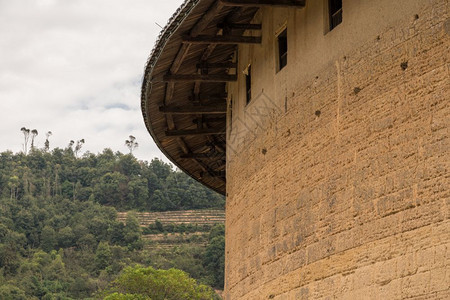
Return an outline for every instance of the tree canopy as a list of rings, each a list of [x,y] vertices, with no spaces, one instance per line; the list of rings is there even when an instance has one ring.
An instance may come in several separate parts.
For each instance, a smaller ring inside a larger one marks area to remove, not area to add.
[[[139,161],[130,154],[114,153],[108,149],[97,155],[88,153],[77,158],[71,148],[48,151],[30,148],[28,154],[7,151],[0,153],[0,299],[83,299],[91,297],[101,290],[120,286],[121,280],[110,286],[113,280],[130,276],[136,280],[167,280],[169,285],[175,281],[183,282],[194,295],[209,295],[210,290],[196,283],[191,278],[218,288],[223,287],[222,271],[223,263],[213,261],[223,257],[222,228],[212,227],[204,246],[184,245],[171,250],[155,251],[146,249],[139,222],[133,213],[128,213],[126,223],[117,221],[117,210],[156,210],[222,207],[225,199],[203,187],[192,179],[160,160],[154,159],[150,163]],[[131,298],[135,290],[111,290],[110,299],[159,299],[154,296],[144,294]],[[175,267],[187,272],[192,278],[180,271],[175,270],[162,272],[156,269],[143,271],[136,267],[122,272],[123,268],[136,263],[156,268],[169,269]],[[190,190],[197,190],[196,197],[188,196]],[[181,224],[176,230],[181,231],[189,229]],[[135,278],[136,273],[143,274],[144,278]],[[194,297],[177,299],[211,299]],[[171,226],[161,226],[162,230]],[[183,289],[183,284],[176,289]]]
[[[22,153],[15,154],[9,151],[0,153],[0,195],[14,199],[21,199],[26,196],[41,197],[55,196],[83,201],[90,199],[101,204],[114,207],[119,210],[127,210],[132,209],[144,211],[148,210],[157,211],[211,208],[224,208],[224,197],[210,190],[180,171],[176,170],[169,164],[155,158],[151,162],[139,161],[131,154],[113,153],[111,149],[106,149],[100,154],[87,153],[78,158],[78,152],[84,140],[79,140],[74,150],[70,147],[63,149],[56,148],[51,152],[33,148],[28,154]],[[26,134],[28,129],[23,129]]]
[[[111,287],[107,290],[105,300],[141,299],[162,300],[177,300],[181,299],[190,300],[208,300],[216,298],[214,291],[209,287],[203,284],[199,284],[185,272],[173,268],[166,270],[158,270],[151,267],[146,267],[136,266],[126,268],[120,276],[112,283]]]

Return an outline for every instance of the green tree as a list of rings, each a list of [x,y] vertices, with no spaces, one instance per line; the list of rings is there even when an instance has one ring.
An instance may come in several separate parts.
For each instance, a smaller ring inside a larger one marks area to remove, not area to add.
[[[143,248],[142,247],[143,245],[141,239],[141,229],[139,224],[139,220],[137,219],[136,214],[130,212],[127,215],[126,221],[126,225],[124,231],[124,239],[127,244],[127,245],[130,250]]]
[[[134,176],[140,176],[142,172],[142,168],[141,165],[135,157],[129,154],[124,155],[119,153],[120,154],[115,154],[118,156],[118,160],[116,165],[119,172],[127,176],[127,177]]]
[[[92,297],[94,292],[103,288],[127,266],[136,263],[143,263],[165,269],[175,267],[204,282],[212,282],[212,273],[204,266],[205,247],[195,245],[182,245],[189,240],[203,243],[208,237],[198,235],[196,239],[186,236],[178,238],[180,245],[169,250],[145,249],[139,222],[131,212],[126,222],[117,222],[117,209],[127,209],[146,210],[150,206],[156,210],[178,209],[200,207],[210,207],[224,198],[209,191],[188,176],[160,160],[154,160],[150,163],[139,161],[131,155],[105,149],[101,154],[86,153],[77,159],[74,153],[75,143],[70,148],[64,149],[55,148],[50,152],[34,147],[25,154],[25,150],[15,154],[10,151],[0,153],[0,284],[1,290],[0,299],[9,299],[3,295],[14,295],[20,299],[24,292],[27,299],[79,299]],[[196,227],[185,224],[178,225],[160,224],[159,229],[174,232],[194,232]],[[141,295],[127,293],[117,290],[116,297],[141,297]],[[154,234],[157,230],[152,223],[147,230]],[[219,229],[217,233],[211,233],[211,238],[221,234]],[[192,195],[188,195],[187,191],[193,191]]]
[[[31,132],[31,150],[34,150],[34,142],[35,138],[38,134],[38,131],[35,129],[34,128]]]
[[[203,259],[203,264],[208,272],[209,274],[208,283],[212,286],[218,288],[223,288],[224,281],[225,253],[225,227],[223,224],[219,224],[212,227],[209,234],[209,242],[205,251]]]
[[[160,179],[165,180],[173,171],[171,165],[168,164],[157,158],[154,159],[153,158],[149,166],[150,168],[156,176]]]
[[[94,261],[95,269],[98,271],[102,270],[109,266],[111,262],[112,254],[110,247],[108,243],[103,241],[98,244],[95,254],[95,257]]]
[[[4,234],[1,240],[0,247],[0,269],[4,268],[3,269],[4,273],[11,275],[15,274],[20,266],[21,262],[21,257],[24,253],[24,248],[26,244],[26,238],[24,234],[16,232],[12,230],[8,230],[2,234]]]
[[[75,236],[71,227],[67,226],[59,230],[58,235],[58,242],[59,246],[65,248],[69,247],[74,246],[74,242]]]
[[[225,235],[225,228],[224,224],[216,224],[211,228],[209,234],[209,238],[210,242],[213,238],[223,236]]]
[[[106,240],[108,236],[108,229],[109,225],[107,220],[102,216],[95,216],[91,219],[87,220],[87,224],[90,232],[92,234],[99,240]]]
[[[48,152],[50,147],[49,140],[49,138],[52,134],[51,130],[50,132],[49,130],[46,134],[46,139],[44,145],[44,151]]]
[[[145,207],[146,203],[148,200],[148,195],[147,180],[144,178],[138,176],[134,176],[129,180],[128,185],[128,189],[127,202],[129,207],[134,208],[141,208]]]
[[[111,287],[107,290],[105,299],[129,299],[133,296],[143,298],[134,298],[137,299],[167,300],[178,300],[182,299],[189,300],[207,300],[215,298],[214,291],[209,287],[198,283],[186,273],[178,269],[160,270],[149,267],[146,268],[138,266],[126,268],[124,271],[114,282]]]
[[[21,209],[15,217],[14,219],[16,228],[16,231],[26,234],[29,234],[35,225],[34,223],[34,219],[33,215],[29,210],[25,209]]]
[[[75,157],[78,157],[78,154],[85,142],[85,140],[83,139],[79,140],[78,140],[75,146],[74,151]]]
[[[51,227],[47,225],[43,227],[41,234],[41,244],[40,242],[41,247],[44,251],[49,252],[54,249],[55,245],[56,247],[57,239],[55,230]]]
[[[8,185],[9,189],[10,187],[10,198],[12,199],[16,199],[18,193],[17,188],[18,190],[19,182],[20,182],[18,177],[16,176],[12,176],[9,178]]]
[[[30,129],[23,127],[20,129],[24,136],[24,145],[23,143],[24,151],[25,156],[27,154],[28,140],[29,142],[30,133]]]
[[[66,275],[67,275],[66,270],[65,264],[63,261],[61,253],[59,253],[54,250],[50,253],[52,260],[48,266],[44,269],[44,277],[49,280],[58,280],[65,279]]]
[[[125,145],[127,146],[129,150],[131,155],[132,155],[133,150],[137,148],[139,145],[134,136],[130,135],[128,140],[125,141]]]
[[[1,285],[0,288],[0,299],[7,300],[26,300],[28,299],[24,291],[13,285],[7,284],[5,285]]]
[[[151,298],[146,296],[135,294],[124,294],[115,292],[105,297],[104,300],[151,300]]]
[[[206,269],[210,274],[208,283],[217,288],[223,288],[224,280],[224,272],[225,254],[224,250],[225,246],[225,240],[224,236],[217,236],[212,239],[208,245],[205,252],[203,263]]]
[[[155,221],[155,226],[156,230],[160,231],[158,232],[162,232],[164,231],[164,227],[162,223],[162,222],[157,219]]]
[[[100,178],[99,183],[95,185],[94,191],[95,199],[101,204],[112,205],[116,205],[117,207],[121,207],[125,206],[125,200],[128,193],[128,187],[127,180],[126,176],[118,172],[108,172]]]
[[[158,190],[156,190],[153,194],[150,199],[150,208],[151,210],[160,211],[165,211],[173,209],[176,209],[176,206],[168,199],[167,198],[162,191]]]
[[[117,223],[114,223],[110,226],[109,231],[110,242],[113,244],[123,245],[125,240],[124,236],[125,234],[125,226],[124,224],[120,222],[115,222]]]
[[[79,238],[76,243],[79,248],[82,249],[88,249],[86,250],[94,249],[97,244],[97,242],[95,236],[89,233],[87,233]]]

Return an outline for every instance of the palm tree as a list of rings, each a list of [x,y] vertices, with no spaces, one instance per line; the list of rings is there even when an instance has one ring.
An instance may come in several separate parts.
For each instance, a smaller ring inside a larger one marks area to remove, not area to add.
[[[129,148],[130,152],[131,155],[133,151],[133,150],[137,148],[140,145],[136,142],[136,138],[134,136],[130,135],[129,137],[129,141],[128,138],[125,142],[125,145]]]

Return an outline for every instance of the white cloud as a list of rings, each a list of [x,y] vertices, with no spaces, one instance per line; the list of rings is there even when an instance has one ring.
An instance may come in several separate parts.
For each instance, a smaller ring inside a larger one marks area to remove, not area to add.
[[[42,147],[46,131],[52,130],[51,147],[65,147],[69,141],[84,138],[86,142],[84,149],[95,153],[107,148],[123,152],[127,151],[124,142],[130,134],[135,135],[141,147],[134,154],[141,159],[148,160],[155,156],[162,157],[145,128],[140,111],[140,85],[144,65],[160,30],[156,23],[163,25],[181,3],[181,0],[156,1],[152,0],[22,0],[13,1],[0,0],[0,137],[0,152],[9,149],[20,152],[23,143],[20,128],[24,126],[32,129],[36,128],[40,133],[36,140],[36,145]]]

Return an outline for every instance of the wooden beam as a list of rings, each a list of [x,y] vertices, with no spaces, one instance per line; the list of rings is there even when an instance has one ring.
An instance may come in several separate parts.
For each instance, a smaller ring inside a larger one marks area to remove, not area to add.
[[[190,32],[190,36],[196,36],[200,34],[208,25],[212,21],[216,15],[224,6],[220,1],[216,1],[202,17],[193,27]],[[190,48],[190,44],[182,44],[173,63],[171,67],[171,73],[176,73],[181,65]]]
[[[195,36],[201,33],[208,25],[211,21],[222,8],[223,10],[223,5],[220,1],[216,1],[202,17],[194,26],[191,30],[190,33],[191,36]],[[180,48],[174,60],[170,69],[170,73],[174,74],[177,73],[190,49],[191,44],[187,43],[183,43]],[[172,102],[173,95],[175,87],[175,81],[167,82],[167,88],[166,92],[165,103],[169,103]],[[194,158],[192,161],[195,162],[202,171],[200,173],[206,172],[210,176],[214,177],[216,174],[209,169],[204,163]],[[190,153],[190,150],[188,146],[181,136],[176,138],[176,140],[183,153]],[[165,114],[167,123],[169,129],[175,130],[176,128],[173,118],[172,114]],[[214,45],[212,45],[211,49],[214,49]]]
[[[220,23],[216,25],[218,26],[216,27],[224,29],[225,28],[234,29],[253,30],[261,30],[262,28],[262,24],[249,24],[231,23]]]
[[[211,177],[216,177],[225,178],[226,176],[226,172],[224,171],[215,171],[209,170],[208,173]]]
[[[199,69],[204,69],[223,68],[236,68],[238,64],[230,61],[225,61],[227,62],[218,62],[214,63],[202,62],[197,64],[196,67]]]
[[[260,44],[262,40],[261,36],[253,37],[255,36],[247,36],[217,35],[213,36],[205,35],[200,35],[196,36],[183,36],[183,43],[202,44]]]
[[[215,170],[218,171],[225,171],[226,169],[226,164],[222,164],[219,166],[217,166]]]
[[[204,172],[200,172],[199,177],[200,175],[200,180],[201,180],[206,177],[221,179],[225,184],[225,179],[226,175],[225,171],[216,171],[208,170]]]
[[[209,24],[209,23],[216,18],[218,13],[223,9],[224,5],[221,1],[215,1],[211,6],[201,18],[194,26],[191,30],[190,33],[191,36],[196,36],[202,32]]]
[[[176,81],[179,82],[191,82],[195,81],[216,82],[230,82],[237,81],[237,75],[221,74],[168,74],[164,76],[163,77],[163,81],[170,82]]]
[[[219,0],[224,6],[247,7],[252,7],[271,6],[294,7],[304,7],[305,5],[306,0]]]
[[[215,128],[202,128],[204,129],[199,129],[179,130],[166,130],[165,132],[166,136],[170,137],[191,136],[201,136],[210,135],[225,134],[225,128],[221,129]]]
[[[208,123],[222,122],[226,122],[226,118],[224,117],[204,117],[202,118],[203,122]],[[196,124],[199,122],[198,118],[194,118],[196,119],[193,119],[193,123]]]
[[[191,44],[182,44],[171,66],[170,71],[172,73],[176,73],[179,69],[186,56],[189,51]]]
[[[203,159],[214,158],[218,158],[223,157],[227,154],[223,153],[220,153],[217,152],[213,153],[191,153],[183,154],[179,157],[187,159],[194,158]]]
[[[203,106],[192,106],[194,105],[188,106],[173,106],[170,105],[166,106],[161,106],[159,109],[160,112],[167,114],[226,114],[226,105]]]
[[[198,99],[200,99],[200,101],[215,100],[226,100],[228,96],[228,94],[224,92],[225,93],[216,93],[212,94],[202,93],[198,95]]]
[[[203,104],[207,104],[204,102],[213,102],[217,103],[218,102],[226,102],[226,97],[223,97],[219,95],[213,95],[195,94],[193,95],[188,97],[189,101],[194,102],[199,102]]]

